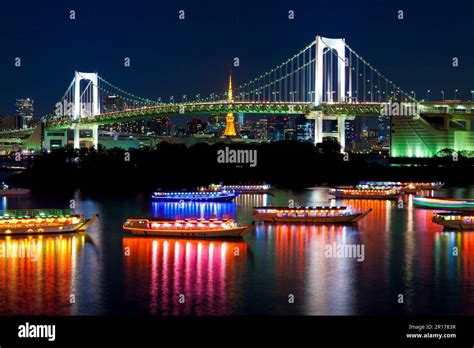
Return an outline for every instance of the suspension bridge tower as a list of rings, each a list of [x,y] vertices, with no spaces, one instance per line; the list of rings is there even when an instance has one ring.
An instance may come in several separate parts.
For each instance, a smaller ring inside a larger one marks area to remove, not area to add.
[[[223,137],[236,137],[235,124],[235,120],[234,116],[232,112],[228,112],[226,118],[226,127],[224,132]],[[233,101],[232,80],[232,76],[230,73],[229,77],[228,98],[228,102],[232,102]]]

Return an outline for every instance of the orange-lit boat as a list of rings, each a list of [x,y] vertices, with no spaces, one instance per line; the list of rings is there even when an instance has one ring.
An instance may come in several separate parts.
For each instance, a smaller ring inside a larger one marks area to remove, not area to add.
[[[256,219],[268,222],[295,223],[313,224],[336,223],[355,223],[369,214],[372,210],[371,208],[364,212],[355,212],[347,207],[301,207],[297,208],[279,207],[274,207],[269,206],[265,207],[253,207],[253,214]]]
[[[387,189],[389,188],[398,189],[405,193],[416,193],[420,191],[429,190],[440,190],[444,186],[444,182],[403,182],[381,181],[360,181],[359,185],[357,185],[357,188],[383,188]]]
[[[330,188],[329,193],[337,198],[356,199],[398,199],[402,193],[401,189],[393,188],[379,187],[363,188],[359,188],[352,186],[339,186],[341,187]]]
[[[214,219],[204,220],[206,219],[185,219],[181,220],[173,219],[147,218],[130,218],[123,224],[123,228],[135,235],[156,236],[196,238],[212,238],[235,237],[243,237],[246,233],[248,226],[241,226],[235,221],[231,219],[222,220]]]
[[[92,218],[87,219],[82,215],[72,214],[70,210],[52,209],[33,209],[31,210],[6,210],[0,211],[0,235],[42,234],[51,233],[65,233],[83,231],[87,229],[99,216],[95,214]]]

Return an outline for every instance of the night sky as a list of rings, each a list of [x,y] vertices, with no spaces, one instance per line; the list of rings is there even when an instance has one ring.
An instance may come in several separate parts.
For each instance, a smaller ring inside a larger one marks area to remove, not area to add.
[[[71,82],[75,71],[96,71],[107,80],[135,94],[153,99],[163,97],[202,94],[225,91],[227,76],[235,56],[240,58],[240,67],[232,69],[236,83],[242,83],[280,63],[310,43],[317,34],[328,37],[344,37],[349,45],[403,89],[416,91],[418,99],[426,97],[426,90],[431,89],[430,99],[441,99],[440,90],[445,90],[446,99],[454,98],[454,89],[459,89],[458,98],[471,99],[470,90],[474,90],[474,0],[431,1],[413,0],[291,0],[167,1],[120,0],[112,1],[71,0],[67,1],[2,1],[0,5],[0,114],[13,114],[15,98],[30,96],[35,100],[35,117],[50,113]],[[452,57],[459,57],[459,68],[452,68]],[[131,67],[123,67],[124,57],[131,57]],[[22,66],[17,69],[14,65],[15,56],[21,58]],[[76,10],[76,20],[69,20],[69,10]],[[295,20],[288,20],[288,10],[295,10]],[[178,20],[178,12],[185,9],[185,20]],[[397,10],[404,10],[404,21],[397,18]]]

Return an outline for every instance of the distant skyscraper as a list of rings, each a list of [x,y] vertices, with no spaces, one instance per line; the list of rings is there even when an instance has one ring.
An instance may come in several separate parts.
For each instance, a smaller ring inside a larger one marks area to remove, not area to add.
[[[268,123],[267,119],[261,119],[256,122],[255,129],[256,132],[255,137],[257,139],[267,141],[268,139]]]
[[[123,109],[123,103],[119,97],[114,95],[109,95],[104,97],[103,106],[104,113],[105,112],[110,112],[119,111]]]
[[[268,140],[276,141],[283,140],[284,140],[284,132],[288,122],[289,118],[286,116],[272,116],[268,117]]]
[[[390,124],[391,120],[390,116],[378,116],[378,139],[379,143],[383,146],[388,147],[390,143]]]
[[[244,126],[244,114],[242,113],[238,113],[238,123],[240,126],[240,127]]]
[[[296,139],[298,141],[311,141],[311,143],[314,139],[314,120],[306,119],[307,118],[303,116],[299,116],[295,119],[295,123]]]
[[[193,118],[192,120],[187,123],[187,133],[190,135],[200,134],[204,134],[206,132],[207,128],[207,123],[202,121],[203,120]]]
[[[34,112],[34,103],[33,99],[29,98],[24,98],[26,99],[17,99],[15,105],[15,115],[20,117],[20,123],[19,128],[27,128],[28,126],[31,122],[33,118]]]

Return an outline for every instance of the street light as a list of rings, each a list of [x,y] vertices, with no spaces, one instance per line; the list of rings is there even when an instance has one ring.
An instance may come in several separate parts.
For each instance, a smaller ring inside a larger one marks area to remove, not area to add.
[[[445,99],[444,95],[444,91],[443,90],[441,91],[442,97],[442,101],[446,100]]]
[[[411,94],[413,94],[413,99],[417,100],[416,99],[416,93],[413,91],[411,91]]]
[[[427,101],[429,101],[429,95],[430,91],[428,88],[427,93]]]
[[[474,90],[471,90],[471,94],[472,98],[471,99],[473,103],[474,101]]]
[[[174,103],[174,96],[171,96],[170,99],[170,103]]]
[[[457,100],[457,94],[458,90],[456,89],[455,88],[454,99]]]

